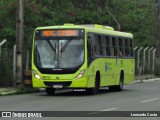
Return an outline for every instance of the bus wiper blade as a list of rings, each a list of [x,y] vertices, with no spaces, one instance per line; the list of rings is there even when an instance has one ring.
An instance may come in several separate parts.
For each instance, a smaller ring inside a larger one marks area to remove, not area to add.
[[[39,52],[37,48],[37,46],[36,44],[35,51],[37,55],[36,58],[37,63],[38,61],[41,67],[41,61]]]
[[[61,49],[60,51],[63,52],[64,52],[64,51],[71,41],[72,39],[70,41],[69,39]]]
[[[56,50],[53,46],[49,40],[47,40],[48,43],[51,48],[55,53],[56,51]]]

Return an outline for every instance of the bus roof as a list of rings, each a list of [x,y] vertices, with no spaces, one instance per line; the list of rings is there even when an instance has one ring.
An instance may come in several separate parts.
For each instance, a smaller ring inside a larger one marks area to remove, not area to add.
[[[133,34],[125,32],[115,31],[114,28],[110,27],[111,26],[106,26],[95,24],[87,24],[83,25],[85,24],[80,25],[68,24],[63,24],[65,25],[56,26],[52,26],[40,27],[36,28],[36,30],[51,29],[72,29],[70,28],[77,29],[84,29],[88,32],[92,32],[102,34],[111,35],[124,37],[128,37],[133,38]]]

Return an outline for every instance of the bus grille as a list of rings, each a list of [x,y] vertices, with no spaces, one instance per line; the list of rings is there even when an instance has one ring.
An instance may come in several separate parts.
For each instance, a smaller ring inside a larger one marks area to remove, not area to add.
[[[63,82],[46,82],[45,80],[44,84],[49,87],[53,87],[55,85],[62,85],[63,87],[67,87],[71,85],[72,82],[71,81]]]

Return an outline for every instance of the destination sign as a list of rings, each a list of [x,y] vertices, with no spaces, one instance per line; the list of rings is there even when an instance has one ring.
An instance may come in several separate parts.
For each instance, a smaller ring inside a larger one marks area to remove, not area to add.
[[[79,31],[78,33],[79,30],[44,30],[42,31],[41,32],[41,36],[46,37],[50,37],[63,36],[78,36]]]

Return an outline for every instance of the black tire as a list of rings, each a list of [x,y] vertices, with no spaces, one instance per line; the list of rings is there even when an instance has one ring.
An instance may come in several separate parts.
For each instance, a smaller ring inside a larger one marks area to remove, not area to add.
[[[111,86],[109,88],[110,91],[123,91],[124,79],[124,75],[125,74],[121,73],[120,78],[119,85]]]
[[[122,91],[123,90],[124,80],[124,76],[123,72],[121,72],[120,77],[120,81],[118,86],[116,86],[116,91]]]
[[[47,95],[54,95],[55,93],[55,89],[53,88],[46,88],[46,91]]]
[[[92,88],[88,88],[87,90],[87,94],[92,95],[94,95],[98,93],[99,92],[100,84],[100,75],[96,75],[95,84],[96,85]]]
[[[118,86],[116,86],[116,91],[123,91],[123,83],[124,85],[123,80],[120,80],[120,82]]]

